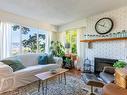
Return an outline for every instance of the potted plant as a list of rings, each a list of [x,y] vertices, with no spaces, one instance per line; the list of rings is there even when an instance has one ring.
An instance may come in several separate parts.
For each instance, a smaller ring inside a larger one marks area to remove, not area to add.
[[[65,49],[61,42],[57,41],[51,41],[51,45],[49,49],[51,53],[55,56],[59,57],[63,57],[65,54]]]
[[[113,66],[113,67],[118,68],[125,68],[123,67],[127,66],[127,63],[123,61],[118,60],[120,61],[115,62]]]
[[[66,68],[71,69],[72,67],[72,60],[69,58],[65,58],[64,60],[65,64],[64,68]]]

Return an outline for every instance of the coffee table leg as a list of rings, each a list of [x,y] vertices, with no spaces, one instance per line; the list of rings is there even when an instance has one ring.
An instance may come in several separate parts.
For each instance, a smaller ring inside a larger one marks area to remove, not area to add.
[[[38,83],[39,83],[38,86],[38,92],[40,92],[40,90],[41,80],[39,80]]]
[[[64,74],[65,86],[66,84],[66,73],[64,73]]]
[[[58,75],[59,85],[60,83],[60,75]]]
[[[62,82],[62,73],[61,75],[61,84]]]
[[[46,85],[45,90],[45,95],[47,95],[47,88],[48,90],[47,85],[47,79],[46,82],[45,87]]]
[[[44,92],[44,85],[43,80],[41,84],[42,84],[42,95],[46,94]]]
[[[59,80],[59,84],[62,83],[62,74],[61,74],[58,76]]]

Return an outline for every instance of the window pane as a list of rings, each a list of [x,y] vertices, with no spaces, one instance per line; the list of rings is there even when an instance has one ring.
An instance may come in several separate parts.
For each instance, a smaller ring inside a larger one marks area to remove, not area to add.
[[[75,30],[70,30],[66,32],[66,42],[69,43],[70,43],[71,47],[71,52],[75,54],[77,54],[77,31]]]
[[[77,31],[73,31],[71,37],[71,47],[72,51],[71,49],[72,53],[78,54],[77,53],[77,45],[76,47],[77,41]]]
[[[11,52],[12,56],[19,54],[20,54],[20,29],[18,28],[21,28],[17,25],[13,25],[12,28],[12,33],[11,40],[12,38],[11,45]]]
[[[11,51],[12,55],[22,54],[33,53],[41,53],[46,51],[46,49],[49,49],[45,47],[48,46],[47,37],[46,31],[37,29],[35,28],[28,27],[17,25],[13,25],[12,28],[12,36],[11,34],[12,38],[12,42],[11,40],[12,45],[11,48],[12,46]]]
[[[22,29],[22,50],[23,54],[26,53],[36,53],[37,51],[37,29],[25,27],[22,27],[21,31]]]
[[[69,31],[67,32],[66,33],[66,41],[67,43],[71,43],[71,36]]]
[[[45,52],[46,42],[46,35],[45,31],[41,30],[38,30],[38,43],[39,53]]]

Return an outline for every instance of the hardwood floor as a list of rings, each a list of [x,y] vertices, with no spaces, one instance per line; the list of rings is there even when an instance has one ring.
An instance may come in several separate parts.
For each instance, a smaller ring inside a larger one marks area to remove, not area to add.
[[[81,71],[80,71],[76,69],[70,69],[67,74],[71,76],[73,76],[79,78],[81,77]]]

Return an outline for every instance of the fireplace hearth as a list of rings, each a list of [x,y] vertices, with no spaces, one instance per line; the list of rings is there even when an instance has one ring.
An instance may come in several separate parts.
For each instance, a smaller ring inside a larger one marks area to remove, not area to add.
[[[113,59],[101,58],[94,58],[94,73],[98,74],[103,71],[104,67],[107,66],[113,66],[113,64],[117,61],[119,61],[117,59]]]

